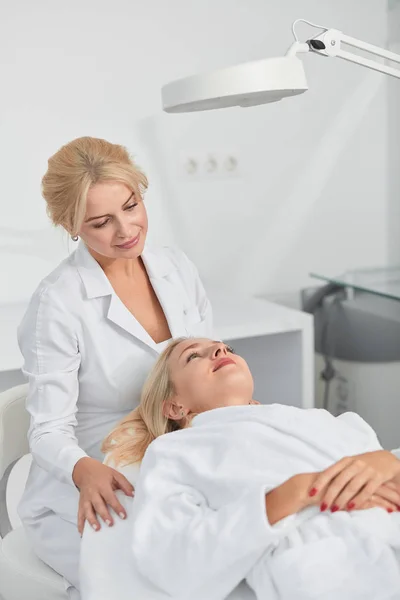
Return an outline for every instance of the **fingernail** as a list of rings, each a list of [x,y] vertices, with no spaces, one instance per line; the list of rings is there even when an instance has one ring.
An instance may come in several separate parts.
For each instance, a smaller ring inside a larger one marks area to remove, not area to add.
[[[339,509],[340,508],[336,505],[334,505],[331,507],[331,511],[332,513],[338,511]]]
[[[119,515],[121,519],[125,519],[125,514],[121,512],[120,514],[119,512]]]
[[[354,502],[350,502],[348,505],[348,509],[351,510],[355,507],[355,503]]]
[[[93,529],[97,531],[98,529],[98,525],[94,524],[92,525]]]
[[[321,512],[325,511],[327,508],[327,504],[324,502],[322,503],[320,508]]]
[[[105,521],[106,525],[110,527],[111,525],[111,521],[109,520],[107,520]]]
[[[312,497],[316,495],[317,494],[317,490],[314,486],[309,492],[309,496]]]
[[[393,509],[392,508],[388,508],[387,511],[388,513],[392,513],[393,511]]]

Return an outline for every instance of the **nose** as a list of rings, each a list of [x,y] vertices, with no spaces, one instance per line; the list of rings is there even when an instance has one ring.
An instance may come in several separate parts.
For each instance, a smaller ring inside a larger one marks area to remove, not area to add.
[[[227,355],[227,350],[225,344],[222,342],[218,342],[213,346],[212,353],[212,358],[214,359],[219,358],[225,355]]]
[[[126,239],[132,237],[131,234],[131,224],[127,221],[122,219],[118,221],[117,226],[117,230],[116,234],[118,238],[122,239]]]

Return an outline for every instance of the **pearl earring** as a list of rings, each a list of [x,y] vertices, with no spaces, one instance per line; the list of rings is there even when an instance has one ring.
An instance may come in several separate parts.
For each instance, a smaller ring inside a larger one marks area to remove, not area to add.
[[[76,234],[75,236],[71,236],[72,241],[77,242],[79,238],[78,237]]]

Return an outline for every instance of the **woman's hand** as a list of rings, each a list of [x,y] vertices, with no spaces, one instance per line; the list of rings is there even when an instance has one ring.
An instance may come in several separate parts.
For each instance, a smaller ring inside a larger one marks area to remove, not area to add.
[[[92,458],[86,457],[79,460],[75,465],[72,476],[74,482],[80,493],[78,517],[78,528],[80,535],[82,535],[86,519],[95,530],[100,530],[100,524],[97,515],[99,515],[108,526],[112,525],[114,521],[107,507],[111,507],[122,519],[126,519],[126,512],[115,494],[115,490],[120,489],[128,496],[134,496],[134,488],[126,478],[118,471]]]
[[[398,485],[400,477],[400,460],[388,451],[380,450],[342,459],[318,475],[309,490],[310,497],[319,499],[322,511],[329,508],[333,512],[343,509],[351,510],[369,507],[373,497],[378,498],[380,503],[390,502],[390,508],[394,506],[400,507],[400,486]]]

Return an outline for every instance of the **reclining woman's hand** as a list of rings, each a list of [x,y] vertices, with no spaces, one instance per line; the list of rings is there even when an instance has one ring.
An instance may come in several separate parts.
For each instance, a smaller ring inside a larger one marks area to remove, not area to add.
[[[388,451],[384,450],[377,451],[344,458],[319,474],[311,486],[309,493],[310,497],[318,498],[322,511],[330,508],[332,512],[344,509],[348,510],[370,508],[371,504],[389,509],[400,507],[400,460]]]
[[[119,501],[115,493],[116,489],[121,489],[127,496],[134,496],[134,489],[130,482],[118,471],[92,458],[86,457],[79,460],[75,465],[72,476],[74,482],[80,493],[78,517],[78,531],[82,535],[86,519],[95,530],[100,530],[100,524],[97,516],[98,514],[109,527],[113,524],[113,519],[108,507],[111,507],[122,519],[126,518],[126,511]]]

